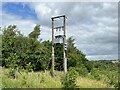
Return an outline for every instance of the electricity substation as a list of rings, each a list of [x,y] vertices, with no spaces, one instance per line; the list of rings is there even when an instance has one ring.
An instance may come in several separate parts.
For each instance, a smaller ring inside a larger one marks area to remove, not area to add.
[[[55,47],[56,42],[58,45],[61,44],[63,45],[63,65],[64,73],[66,76],[67,70],[67,48],[66,33],[66,16],[64,15],[55,17],[50,18],[52,19],[52,77],[54,77],[54,68],[55,64],[54,66],[55,62],[55,53],[54,55],[55,51],[54,49]],[[61,25],[55,26],[55,20],[59,20],[57,19],[62,19],[62,27]],[[57,34],[56,36],[55,31],[58,32],[59,34]],[[63,33],[61,34],[60,35],[61,32]]]

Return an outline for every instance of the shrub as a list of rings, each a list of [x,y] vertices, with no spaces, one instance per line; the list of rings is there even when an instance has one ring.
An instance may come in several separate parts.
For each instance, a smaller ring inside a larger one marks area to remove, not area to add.
[[[52,76],[52,69],[50,69],[50,76]]]
[[[120,90],[120,81],[116,82],[118,83],[115,83],[114,88],[115,86],[115,90]]]
[[[23,82],[20,84],[25,85],[27,84],[27,77],[26,79],[25,75],[23,75],[21,81]]]
[[[41,74],[40,83],[43,83],[45,81],[45,77],[43,71]]]
[[[75,68],[71,68],[67,71],[69,72],[66,74],[67,75],[61,78],[61,83],[63,86],[63,88],[76,88],[77,87],[76,83],[77,75],[78,77],[78,72],[76,72]]]
[[[79,75],[84,77],[87,76],[88,72],[87,68],[85,67],[77,67],[76,70],[79,74]]]
[[[100,80],[101,78],[99,74],[94,74],[94,78],[97,80]]]
[[[91,74],[93,77],[93,79],[97,80],[101,80],[102,79],[101,74],[99,69],[93,69],[91,73]]]
[[[107,76],[108,80],[106,82],[110,85],[117,85],[118,81],[117,83],[118,79],[118,76],[115,75],[111,73],[107,74]]]
[[[32,68],[31,66],[32,66],[30,62],[27,64],[26,65],[26,73],[30,72]]]
[[[8,73],[8,77],[15,79],[15,69],[10,69],[10,71]]]

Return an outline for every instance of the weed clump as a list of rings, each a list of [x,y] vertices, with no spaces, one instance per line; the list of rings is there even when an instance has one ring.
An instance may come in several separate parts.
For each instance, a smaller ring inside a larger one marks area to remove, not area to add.
[[[8,77],[11,78],[15,79],[15,69],[10,69],[10,71],[8,73]]]
[[[61,83],[63,86],[63,88],[76,88],[77,87],[76,83],[77,75],[78,77],[78,72],[75,72],[77,71],[73,68],[71,68],[67,71],[69,72],[65,75],[67,76],[61,77]]]

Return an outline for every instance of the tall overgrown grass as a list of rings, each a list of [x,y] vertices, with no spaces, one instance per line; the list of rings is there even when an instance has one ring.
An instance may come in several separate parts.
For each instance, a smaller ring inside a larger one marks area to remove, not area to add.
[[[52,78],[49,71],[43,72],[44,71],[38,72],[28,72],[30,73],[23,72],[21,71],[20,73],[16,71],[15,74],[16,74],[16,78],[14,79],[15,78],[11,78],[7,75],[9,75],[9,69],[2,69],[2,72],[0,72],[0,77],[2,77],[2,85],[0,87],[3,88],[62,88],[61,81],[60,81],[64,74],[62,73],[64,72],[56,71],[55,72],[55,76],[56,77]],[[79,89],[80,88],[105,88],[110,87],[112,86],[107,86],[107,84],[102,81],[93,80],[88,78],[80,77],[80,75],[77,79],[76,83]]]

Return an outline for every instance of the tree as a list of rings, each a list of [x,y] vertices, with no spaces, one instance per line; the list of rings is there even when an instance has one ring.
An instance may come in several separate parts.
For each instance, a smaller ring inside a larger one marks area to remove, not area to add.
[[[67,52],[67,59],[68,65],[67,63],[68,67],[67,65],[68,68],[73,67],[78,68],[82,68],[82,69],[78,69],[80,73],[81,71],[83,69],[87,71],[84,73],[88,73],[87,68],[85,65],[85,62],[86,64],[88,60],[86,59],[84,54],[79,50],[75,47],[75,43],[73,42],[76,40],[72,38],[74,37],[71,37],[67,39],[67,45],[68,43]],[[62,44],[55,44],[55,69],[59,70],[63,70],[63,48]]]
[[[70,37],[70,39],[69,37],[67,41],[68,45],[68,52],[67,50],[68,57],[67,55],[68,59],[68,67],[72,67],[70,66],[74,67],[78,67],[83,64],[85,64],[83,63],[89,61],[86,59],[84,54],[73,45],[75,45],[74,41],[76,40],[72,38],[74,37]]]
[[[29,64],[30,62],[31,67],[34,71],[43,70],[47,70],[51,68],[51,45],[52,45],[51,41],[44,41],[42,42],[38,40],[38,38],[40,34],[40,25],[36,25],[33,31],[27,36],[25,36],[20,33],[15,25],[11,25],[5,28],[4,28],[2,36],[3,37],[2,42],[3,42],[2,47],[2,51],[3,55],[2,59],[3,61],[2,66],[8,67],[12,67],[14,68],[18,67],[24,69],[28,69],[26,68]],[[76,40],[72,38],[74,37],[69,37],[67,41],[68,45],[67,58],[68,56],[68,68],[71,67],[79,68],[78,67],[86,68],[84,64],[85,64],[86,61],[87,63],[87,59],[86,59],[84,54],[79,50],[75,47],[75,43],[73,42]],[[62,44],[55,44],[55,69],[58,70],[63,70],[63,48]]]
[[[55,53],[55,69],[60,71],[63,70],[63,45],[62,44],[58,44],[58,43],[54,45]]]
[[[17,56],[15,52],[16,50],[14,48],[15,44],[14,43],[16,39],[16,37],[20,35],[20,33],[17,29],[15,25],[12,25],[8,26],[6,29],[6,26],[3,30],[2,39],[2,66],[9,67],[15,67],[17,62],[16,58],[17,60]]]
[[[31,38],[37,39],[40,34],[40,25],[36,25],[34,29],[34,31],[32,31],[29,35],[30,39]]]

